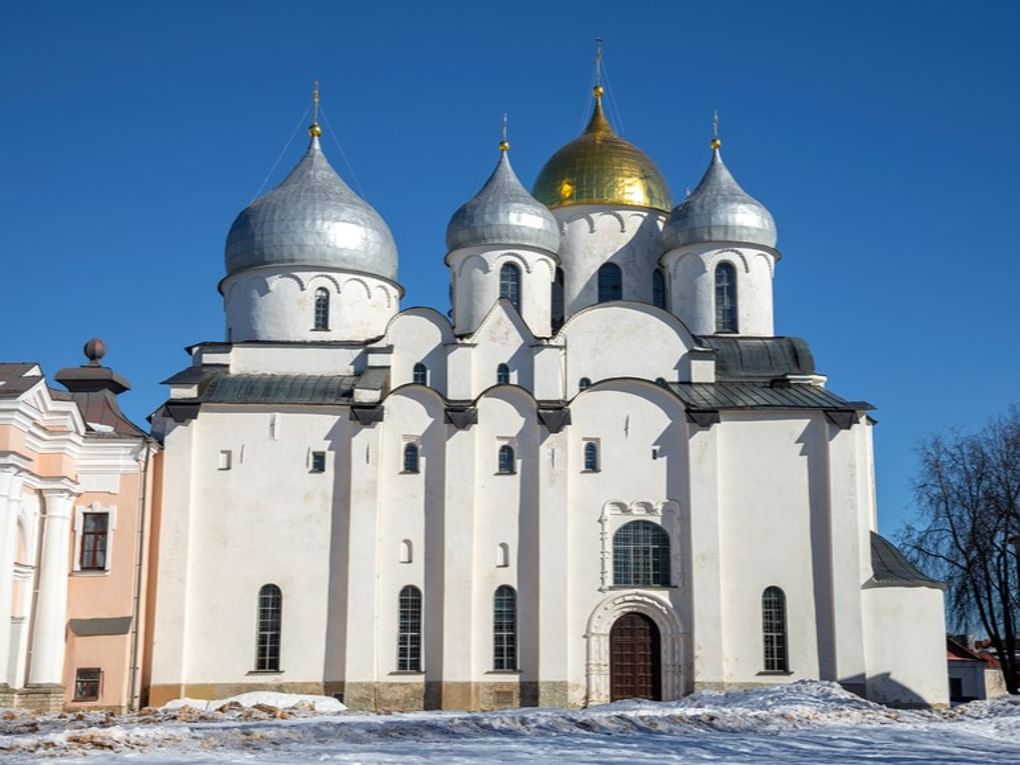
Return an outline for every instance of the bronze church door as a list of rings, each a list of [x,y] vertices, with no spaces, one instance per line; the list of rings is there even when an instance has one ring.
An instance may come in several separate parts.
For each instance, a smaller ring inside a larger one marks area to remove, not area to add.
[[[610,635],[610,701],[634,698],[661,700],[661,658],[659,630],[653,621],[645,615],[631,612],[622,616],[613,624]]]

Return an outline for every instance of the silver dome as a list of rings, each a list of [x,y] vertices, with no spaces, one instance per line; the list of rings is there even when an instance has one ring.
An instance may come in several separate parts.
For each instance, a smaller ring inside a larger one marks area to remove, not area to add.
[[[695,190],[680,204],[673,209],[663,231],[663,240],[667,251],[687,244],[707,242],[729,242],[753,244],[774,248],[777,240],[777,231],[773,217],[766,207],[746,193],[735,180],[723,162],[719,149],[715,147],[709,168]]]
[[[313,136],[305,155],[291,173],[271,192],[259,198],[239,214],[228,234],[225,256],[227,275],[249,268],[274,265],[291,265],[356,271],[396,280],[398,262],[396,246],[389,228],[378,213],[352,191],[333,169],[322,152],[317,135]]]
[[[537,200],[523,187],[509,163],[508,152],[504,149],[495,169],[478,194],[455,212],[448,225],[446,235],[447,245],[450,251],[463,247],[477,245],[526,245],[557,253],[560,243],[559,226],[549,209]]]

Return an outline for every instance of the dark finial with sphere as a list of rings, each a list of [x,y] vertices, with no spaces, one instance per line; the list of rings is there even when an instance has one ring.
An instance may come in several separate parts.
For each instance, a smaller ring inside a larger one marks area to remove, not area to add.
[[[94,366],[99,366],[102,358],[106,355],[107,349],[105,342],[99,338],[91,338],[84,346],[84,352],[89,361],[89,365]]]

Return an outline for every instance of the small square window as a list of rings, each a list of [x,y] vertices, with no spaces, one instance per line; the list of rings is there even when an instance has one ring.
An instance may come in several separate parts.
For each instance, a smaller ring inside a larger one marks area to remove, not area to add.
[[[322,451],[314,451],[311,456],[311,460],[310,473],[324,473],[326,468],[326,453]]]
[[[232,455],[231,450],[222,450],[219,452],[218,467],[219,470],[231,470]]]
[[[76,671],[74,694],[73,701],[97,701],[99,698],[101,678],[102,673],[100,668],[83,668]]]

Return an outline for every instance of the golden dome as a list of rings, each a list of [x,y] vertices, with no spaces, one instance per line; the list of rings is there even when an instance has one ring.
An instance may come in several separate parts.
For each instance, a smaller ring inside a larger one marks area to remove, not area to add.
[[[601,87],[595,87],[596,104],[590,122],[582,135],[556,152],[539,172],[532,195],[550,208],[583,204],[602,204],[645,207],[668,212],[671,208],[670,194],[666,182],[649,157],[637,147],[616,135],[604,114],[601,101]]]

